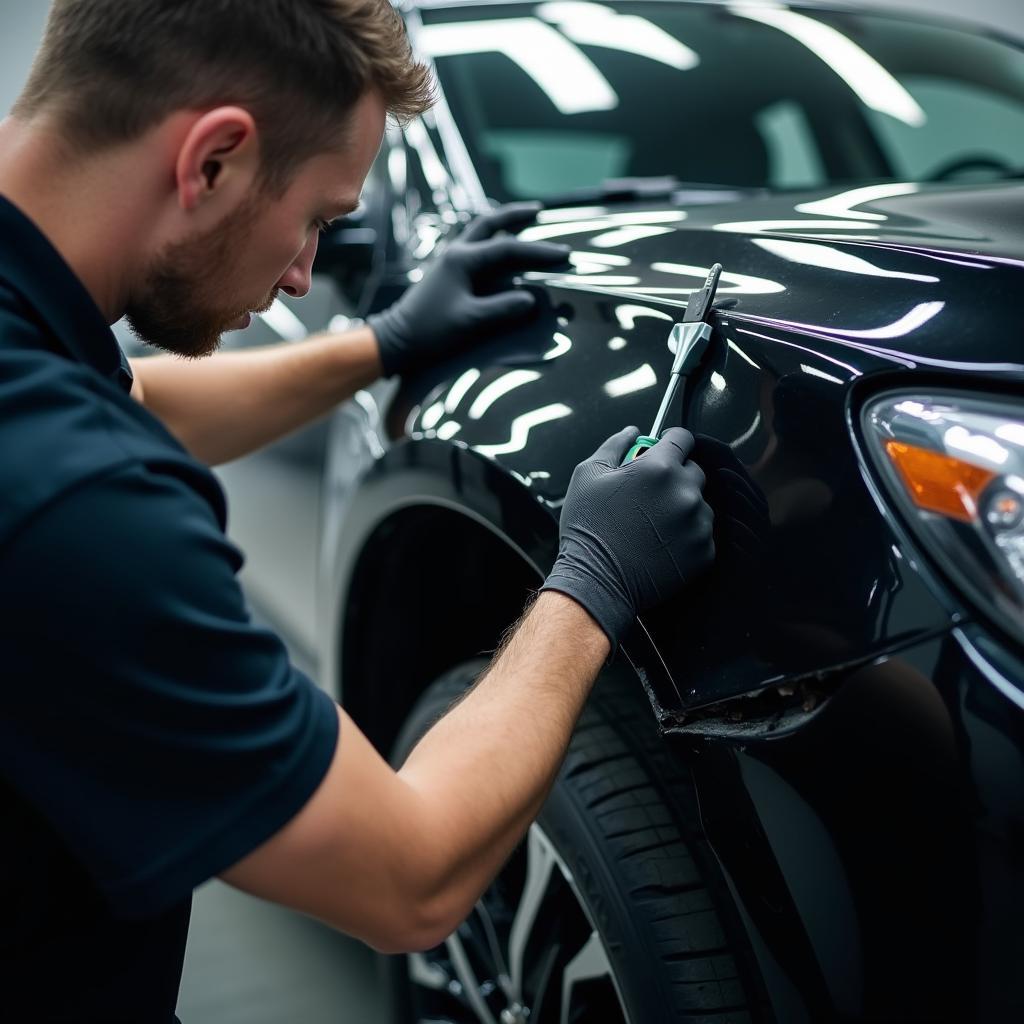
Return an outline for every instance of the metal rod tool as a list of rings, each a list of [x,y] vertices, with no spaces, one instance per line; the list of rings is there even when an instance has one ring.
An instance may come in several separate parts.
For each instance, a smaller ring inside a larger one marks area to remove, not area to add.
[[[707,278],[702,288],[691,296],[682,322],[675,324],[670,335],[670,342],[674,348],[674,355],[668,384],[649,435],[642,435],[638,437],[623,460],[623,465],[632,461],[657,443],[666,418],[683,381],[700,362],[712,334],[712,327],[709,321],[712,314],[712,307],[723,265],[716,263],[711,267]]]

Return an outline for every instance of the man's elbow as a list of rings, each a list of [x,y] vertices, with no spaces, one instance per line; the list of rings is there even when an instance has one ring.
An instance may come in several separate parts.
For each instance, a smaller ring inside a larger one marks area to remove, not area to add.
[[[458,927],[468,915],[475,901],[470,901],[443,891],[435,891],[421,897],[407,899],[389,915],[389,919],[379,921],[373,935],[363,938],[377,952],[387,954],[402,954],[426,951],[442,944]]]

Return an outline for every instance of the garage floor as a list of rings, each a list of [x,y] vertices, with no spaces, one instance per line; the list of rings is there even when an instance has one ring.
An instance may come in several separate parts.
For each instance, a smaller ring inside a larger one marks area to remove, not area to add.
[[[196,892],[178,1009],[182,1024],[282,1024],[289,1021],[313,1024],[383,1024],[383,1010],[378,986],[375,957],[366,947],[310,919],[238,892],[219,882],[208,883]]]

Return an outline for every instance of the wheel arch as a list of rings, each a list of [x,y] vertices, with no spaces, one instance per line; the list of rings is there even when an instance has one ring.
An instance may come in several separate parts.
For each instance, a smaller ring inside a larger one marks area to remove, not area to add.
[[[342,528],[322,585],[321,678],[379,750],[386,754],[409,709],[429,683],[454,663],[490,654],[520,614],[530,594],[538,588],[557,549],[557,521],[496,464],[441,442],[419,441],[398,445],[377,462],[339,513]]]
[[[347,710],[379,750],[387,754],[410,709],[429,684],[452,665],[474,657],[486,657],[497,648],[505,631],[516,621],[530,594],[539,583],[535,572],[516,550],[470,516],[440,504],[420,504],[398,509],[381,522],[370,536],[354,568],[340,629],[342,652],[339,667]]]

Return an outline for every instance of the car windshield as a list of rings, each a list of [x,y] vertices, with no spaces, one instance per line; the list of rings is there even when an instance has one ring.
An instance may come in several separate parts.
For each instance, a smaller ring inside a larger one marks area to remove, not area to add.
[[[553,0],[538,4],[443,6],[423,9],[416,45],[434,58],[443,92],[488,196],[497,200],[553,196],[621,177],[671,176],[683,182],[789,189],[874,181],[994,180],[1024,169],[1024,50],[1008,42],[938,23],[770,4],[594,3],[583,0]]]

